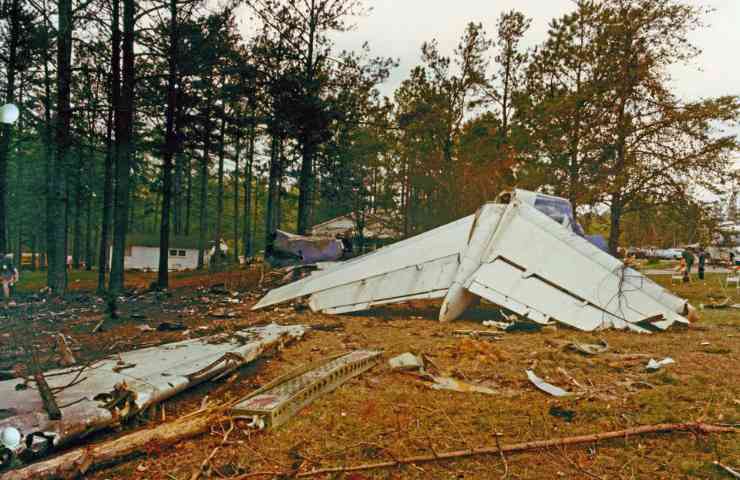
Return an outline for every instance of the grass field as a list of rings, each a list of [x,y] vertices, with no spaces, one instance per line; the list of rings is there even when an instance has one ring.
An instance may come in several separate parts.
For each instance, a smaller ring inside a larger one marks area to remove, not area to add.
[[[385,359],[407,351],[425,354],[447,374],[495,389],[496,395],[432,390],[410,375],[390,371],[386,362],[315,402],[275,432],[251,433],[241,422],[214,458],[214,466],[227,477],[239,472],[280,471],[376,462],[404,456],[495,445],[495,434],[500,432],[502,444],[600,432],[656,423],[694,421],[729,424],[740,423],[740,309],[702,310],[702,320],[688,328],[647,335],[615,331],[587,333],[561,328],[531,333],[506,333],[499,342],[454,336],[455,329],[481,329],[480,320],[495,315],[496,310],[484,305],[457,322],[442,324],[436,321],[438,304],[417,303],[345,316],[329,316],[283,307],[261,313],[248,310],[260,295],[253,290],[260,274],[225,274],[221,277],[193,273],[175,277],[176,294],[166,301],[124,305],[123,319],[101,335],[90,333],[100,314],[42,327],[66,329],[85,350],[85,358],[111,353],[100,346],[121,343],[113,352],[143,343],[175,341],[179,333],[142,332],[134,326],[142,321],[125,318],[129,311],[143,312],[147,323],[176,318],[194,331],[200,325],[210,332],[273,321],[295,324],[341,324],[338,332],[317,331],[270,359],[242,371],[236,382],[204,385],[167,403],[167,417],[172,418],[198,409],[206,394],[213,402],[238,397],[301,365],[354,349],[381,349]],[[740,436],[729,435],[705,437],[692,434],[668,434],[614,441],[580,447],[524,453],[507,457],[489,456],[318,478],[355,479],[536,479],[567,478],[634,479],[729,478],[711,463],[715,460],[740,467]],[[217,424],[212,433],[162,449],[153,444],[145,456],[86,476],[90,479],[134,478],[186,480],[223,438]],[[206,305],[202,288],[224,279],[242,288],[242,304],[233,306],[236,318],[217,321],[207,315],[215,300]],[[705,281],[672,287],[696,305],[713,303],[726,295],[716,274]],[[547,381],[577,394],[563,399],[547,396],[529,383],[524,371],[530,368]],[[600,340],[609,342],[608,354],[589,357],[563,350],[562,344],[573,341],[594,343]],[[671,356],[676,363],[652,374],[644,369],[649,356],[657,360]],[[72,275],[72,287],[88,285],[90,278]],[[131,275],[132,283],[147,284],[149,275]],[[571,421],[550,413],[558,410],[572,413]],[[186,306],[196,311],[184,317],[175,314]],[[33,287],[38,278],[24,278]],[[668,276],[656,280],[668,286]]]

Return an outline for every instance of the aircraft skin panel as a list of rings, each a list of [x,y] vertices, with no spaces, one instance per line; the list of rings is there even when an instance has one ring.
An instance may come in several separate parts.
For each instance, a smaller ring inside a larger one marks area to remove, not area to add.
[[[343,310],[354,305],[365,305],[369,306],[402,302],[414,297],[432,292],[446,291],[451,284],[459,264],[459,259],[457,253],[449,256],[418,265],[414,265],[401,269],[315,293],[311,296],[310,305],[313,311]]]
[[[619,318],[601,310],[562,290],[534,276],[525,276],[522,270],[502,260],[500,259],[481,267],[474,281],[468,288],[471,292],[487,300],[502,306],[522,316],[539,323],[547,323],[551,319],[585,331],[593,331],[611,327]]]
[[[511,203],[494,236],[487,255],[488,262],[497,264],[492,267],[484,264],[465,285],[469,290],[474,281],[503,293],[516,293],[518,300],[531,305],[539,304],[535,295],[528,292],[517,284],[510,284],[508,288],[501,286],[512,280],[498,277],[501,259],[517,268],[519,277],[535,277],[553,286],[552,290],[562,290],[570,296],[631,323],[639,323],[647,318],[663,315],[670,321],[688,322],[668,306],[660,303],[650,295],[633,287],[634,278],[626,278],[623,264],[566,228],[554,222],[545,215],[528,205],[516,201]],[[559,321],[567,322],[556,302],[549,302],[543,310]],[[583,328],[592,328],[594,320],[583,320]],[[645,283],[650,281],[643,277]]]
[[[451,256],[459,256],[462,250],[466,247],[475,216],[471,215],[462,219],[378,250],[328,269],[301,280],[272,290],[252,308],[254,310],[361,281],[366,280],[428,263]],[[396,297],[414,294],[405,290],[408,285],[393,285]],[[375,294],[362,293],[370,298]],[[330,306],[324,303],[326,309]],[[409,285],[416,285],[412,281]],[[444,288],[450,287],[448,283]]]

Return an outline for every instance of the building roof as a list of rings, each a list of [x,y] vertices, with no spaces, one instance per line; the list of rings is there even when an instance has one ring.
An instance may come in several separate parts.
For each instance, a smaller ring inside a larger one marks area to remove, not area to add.
[[[366,238],[398,238],[402,235],[397,230],[391,227],[390,215],[380,212],[373,212],[366,216],[364,232]],[[327,220],[312,227],[311,231],[313,235],[334,237],[337,234],[346,234],[355,235],[356,223],[352,213]]]

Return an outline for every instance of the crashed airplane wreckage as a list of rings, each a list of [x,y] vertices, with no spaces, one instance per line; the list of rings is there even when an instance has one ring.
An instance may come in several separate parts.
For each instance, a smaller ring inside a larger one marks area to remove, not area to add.
[[[169,398],[204,381],[220,378],[247,364],[266,352],[303,337],[307,327],[272,324],[238,331],[232,334],[222,334],[152,347],[120,354],[88,366],[49,372],[44,374],[62,417],[54,420],[34,382],[16,379],[0,382],[0,461],[0,468],[9,465],[14,457],[39,457],[60,446],[99,430],[118,425]]]
[[[422,299],[444,299],[439,315],[440,321],[453,321],[478,299],[484,299],[534,322],[545,324],[552,320],[585,331],[613,328],[646,332],[666,329],[675,323],[688,324],[687,316],[692,308],[686,300],[677,297],[601,249],[586,237],[574,219],[571,204],[562,198],[521,190],[501,194],[498,203],[486,203],[475,214],[312,275],[300,281],[272,290],[254,306],[255,310],[310,295],[309,307],[314,311],[335,314],[360,311],[379,305]]]

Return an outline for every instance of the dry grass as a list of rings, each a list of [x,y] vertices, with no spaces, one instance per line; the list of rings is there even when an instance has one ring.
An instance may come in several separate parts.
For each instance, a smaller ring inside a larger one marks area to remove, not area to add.
[[[563,329],[533,333],[507,333],[501,341],[480,341],[453,336],[457,329],[481,329],[480,320],[495,313],[486,307],[470,313],[466,320],[447,325],[436,322],[436,305],[420,304],[381,309],[353,316],[331,317],[285,308],[255,313],[247,310],[257,295],[246,296],[233,322],[208,319],[189,286],[170,301],[173,306],[151,304],[146,310],[148,317],[174,315],[155,312],[186,303],[202,309],[185,319],[189,326],[208,325],[214,330],[267,322],[317,324],[343,323],[344,332],[312,332],[307,339],[244,370],[235,383],[202,386],[167,405],[168,418],[198,409],[204,394],[213,399],[235,398],[303,364],[353,349],[382,349],[386,358],[407,351],[425,353],[439,366],[458,377],[483,384],[501,393],[493,396],[432,390],[406,375],[389,371],[386,362],[315,402],[287,424],[273,432],[256,434],[237,427],[214,459],[215,468],[226,476],[238,473],[322,467],[379,461],[395,457],[496,444],[494,433],[503,433],[502,443],[593,433],[651,423],[701,420],[712,423],[740,423],[740,310],[704,310],[702,321],[687,330],[648,335],[619,332],[586,333]],[[740,465],[740,439],[732,435],[701,438],[687,433],[629,439],[580,448],[514,455],[508,458],[508,478],[532,479],[553,478],[727,478],[711,462],[718,459],[729,465]],[[214,433],[163,450],[153,445],[146,456],[88,476],[100,480],[110,478],[185,479],[222,440],[220,427],[214,425]],[[324,478],[405,478],[420,479],[453,478],[480,479],[501,478],[505,470],[501,457],[491,456]],[[524,370],[533,367],[538,375],[567,390],[579,391],[572,380],[585,387],[586,393],[570,399],[553,399],[529,385]],[[712,276],[707,282],[676,286],[675,290],[695,304],[706,303],[722,291]],[[177,334],[140,333],[124,321],[104,334],[137,344],[144,340],[171,341]],[[610,354],[587,358],[559,347],[565,341],[595,342],[603,338],[610,344]],[[644,353],[659,359],[670,355],[677,363],[653,374],[644,370],[646,359],[626,360],[613,354]],[[575,413],[571,422],[549,414],[553,405]],[[97,340],[79,329],[78,340],[87,345]]]

